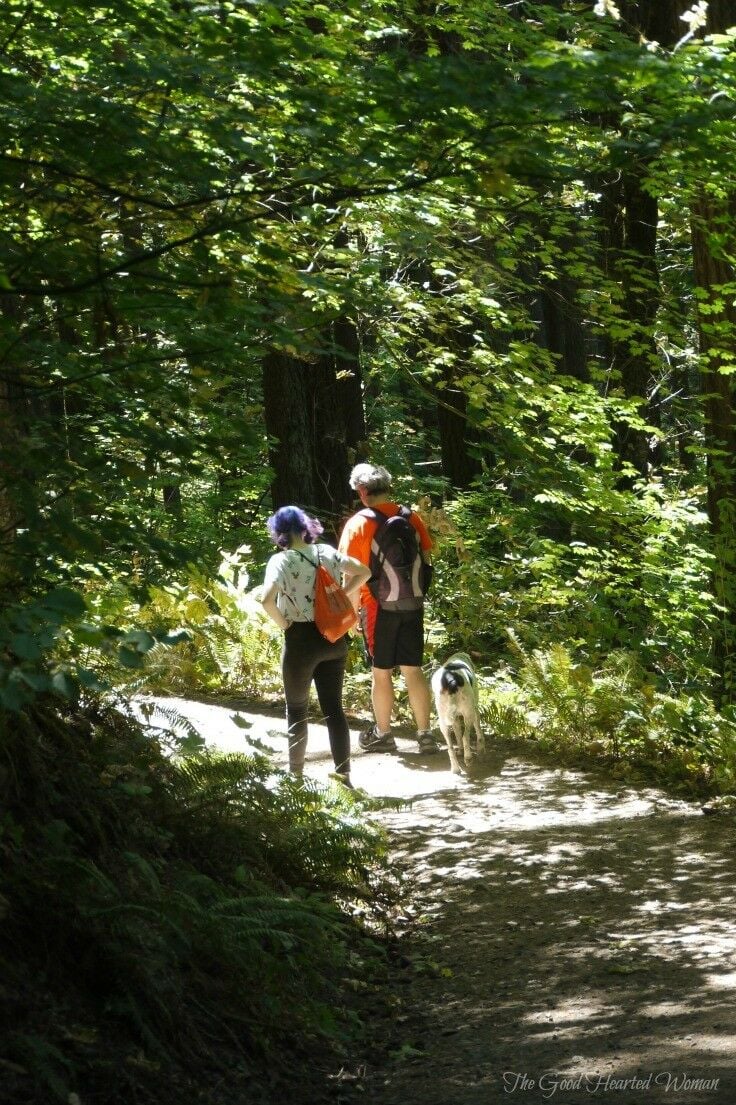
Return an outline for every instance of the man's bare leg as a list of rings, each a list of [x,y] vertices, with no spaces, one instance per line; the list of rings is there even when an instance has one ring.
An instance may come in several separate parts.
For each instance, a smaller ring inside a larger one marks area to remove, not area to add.
[[[410,704],[416,723],[418,732],[428,731],[430,727],[431,694],[428,682],[421,667],[403,666],[400,669],[405,681]]]
[[[394,669],[383,669],[372,667],[372,702],[375,720],[378,732],[384,734],[390,731],[392,714],[395,698],[392,676]]]

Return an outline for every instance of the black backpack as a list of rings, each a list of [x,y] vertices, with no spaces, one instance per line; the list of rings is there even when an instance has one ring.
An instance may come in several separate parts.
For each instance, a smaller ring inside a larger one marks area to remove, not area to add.
[[[372,572],[367,586],[381,608],[397,611],[421,610],[431,581],[432,567],[424,560],[417,532],[410,521],[411,509],[401,505],[396,515],[388,516],[376,508],[368,508],[360,513],[366,516],[375,518],[378,524],[372,539],[369,566]]]

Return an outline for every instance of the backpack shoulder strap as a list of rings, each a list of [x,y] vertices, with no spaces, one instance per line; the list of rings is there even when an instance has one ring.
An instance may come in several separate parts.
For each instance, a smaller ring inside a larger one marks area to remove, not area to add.
[[[306,556],[300,551],[298,549],[294,549],[298,556],[310,565],[310,566],[315,567],[319,564],[320,558],[319,551],[317,547],[317,561],[316,563]]]
[[[361,516],[376,521],[380,526],[390,517],[375,507],[367,507],[357,513]]]
[[[315,570],[315,584],[316,586],[317,577],[321,561],[319,550],[320,549],[316,548],[317,556],[316,562],[297,549],[292,550],[304,561]]]
[[[394,517],[409,518],[413,512],[410,508],[404,505],[399,505],[396,515],[389,515],[381,511],[376,507],[368,507],[358,513],[365,517],[372,517],[381,522],[387,521]]]
[[[315,546],[317,557],[316,562],[297,549],[294,549],[298,556],[314,569],[315,574],[314,581],[314,586],[316,591],[319,574],[319,569],[321,565],[321,560],[318,546]]]

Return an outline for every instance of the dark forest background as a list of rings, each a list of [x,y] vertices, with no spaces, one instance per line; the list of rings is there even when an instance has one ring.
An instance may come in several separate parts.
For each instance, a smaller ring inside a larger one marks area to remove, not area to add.
[[[74,3],[4,0],[0,4],[0,730],[0,853],[7,862],[0,890],[0,932],[11,983],[0,995],[8,1030],[12,1101],[60,1100],[88,1085],[161,1100],[161,1085],[191,1086],[191,1061],[217,1066],[203,1008],[216,1016],[249,1084],[284,1031],[334,1040],[343,1030],[329,1014],[335,946],[349,957],[357,922],[346,901],[379,900],[380,839],[347,816],[352,798],[302,793],[258,752],[235,759],[209,757],[174,709],[156,728],[126,718],[124,702],[137,690],[258,696],[278,690],[278,637],[265,625],[252,596],[270,551],[263,524],[273,507],[294,501],[319,516],[333,538],[352,507],[347,472],[366,457],[394,472],[400,497],[422,511],[437,541],[437,575],[429,611],[428,660],[462,646],[479,662],[487,724],[498,734],[597,759],[724,802],[736,788],[736,427],[732,379],[736,366],[736,2],[675,0],[574,2],[249,0]],[[255,962],[266,982],[246,1010],[241,997]],[[31,940],[26,926],[41,914],[50,920],[42,941]],[[365,697],[365,675],[356,656],[351,694]],[[120,1044],[100,1046],[100,1024],[114,1023]],[[72,997],[61,963],[77,963]],[[284,955],[304,972],[286,977]],[[152,997],[162,977],[168,998]]]

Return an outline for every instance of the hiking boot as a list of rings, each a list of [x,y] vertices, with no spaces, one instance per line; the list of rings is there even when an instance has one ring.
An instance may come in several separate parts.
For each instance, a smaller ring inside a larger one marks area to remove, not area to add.
[[[379,734],[376,726],[374,723],[371,727],[360,733],[358,740],[359,745],[362,750],[368,752],[395,752],[397,748],[395,740],[391,733],[383,734]]]
[[[417,737],[418,746],[420,754],[435,754],[441,751],[441,749],[430,730],[418,732]]]
[[[348,789],[354,790],[355,789],[348,773],[335,771],[329,774],[330,781],[331,780],[338,783]]]

